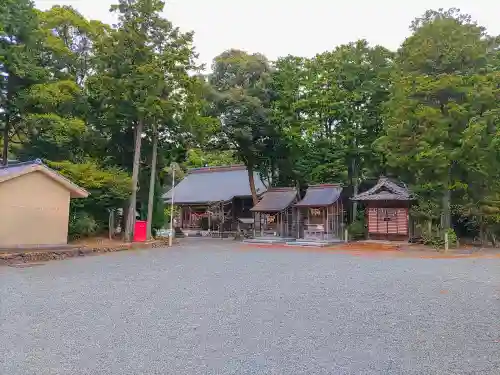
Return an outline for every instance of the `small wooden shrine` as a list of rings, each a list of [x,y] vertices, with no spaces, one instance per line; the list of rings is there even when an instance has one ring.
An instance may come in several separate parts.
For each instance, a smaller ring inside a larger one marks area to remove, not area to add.
[[[296,231],[293,209],[293,205],[297,202],[298,198],[297,189],[289,187],[281,187],[279,188],[271,188],[264,193],[261,199],[251,210],[254,214],[255,223],[254,226],[254,237],[278,237],[284,239],[294,238]]]
[[[386,177],[381,177],[374,187],[353,197],[352,200],[358,201],[364,204],[366,209],[365,216],[367,225],[368,239],[381,240],[406,241],[409,240],[409,209],[413,198],[407,187],[402,183],[391,180]]]
[[[342,187],[338,184],[324,184],[309,186],[303,199],[299,202],[295,204],[296,209],[297,219],[300,224],[298,227],[298,238],[307,241],[320,241],[318,242],[338,241],[341,239],[343,230],[343,203],[341,199]]]

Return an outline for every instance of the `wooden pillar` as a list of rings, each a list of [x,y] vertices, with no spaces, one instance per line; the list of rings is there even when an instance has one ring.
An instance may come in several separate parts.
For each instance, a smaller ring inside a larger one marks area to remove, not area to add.
[[[325,216],[323,220],[324,230],[322,236],[323,241],[325,238],[325,233],[326,231],[326,236],[328,236],[328,231],[329,233],[328,226],[328,207],[325,208],[327,209],[323,209],[321,210],[324,216]]]
[[[257,224],[256,217],[256,213],[254,212],[252,212],[252,216],[254,220],[253,229],[253,236],[255,239],[256,235],[256,228]]]
[[[333,228],[334,232],[334,236],[337,237],[339,236],[338,223],[339,225],[339,204],[338,199],[335,204],[335,208],[332,207],[333,210],[334,208],[333,216],[335,221],[334,222]]]
[[[283,229],[284,231],[283,220],[283,212],[280,212],[278,215],[278,217],[280,221],[279,226],[280,230],[278,231],[280,231],[279,235],[281,236],[279,237],[283,237],[284,234]]]
[[[300,238],[300,234],[301,216],[301,210],[300,208],[296,208],[296,214],[297,232],[297,238]]]
[[[224,228],[225,218],[225,211],[224,202],[220,202],[221,213],[222,217],[221,222],[219,226],[219,234],[222,239],[223,237]]]

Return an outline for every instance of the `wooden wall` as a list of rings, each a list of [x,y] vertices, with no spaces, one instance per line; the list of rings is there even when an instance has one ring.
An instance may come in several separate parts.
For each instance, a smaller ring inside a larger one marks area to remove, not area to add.
[[[370,239],[403,240],[408,240],[409,236],[409,206],[407,202],[393,201],[395,202],[371,202],[367,203],[366,214],[366,220],[368,227],[368,235]]]

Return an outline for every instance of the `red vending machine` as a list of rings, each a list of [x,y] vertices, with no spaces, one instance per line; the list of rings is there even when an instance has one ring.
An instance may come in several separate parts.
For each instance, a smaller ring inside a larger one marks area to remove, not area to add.
[[[147,239],[147,221],[136,221],[134,229],[134,242],[145,242]]]

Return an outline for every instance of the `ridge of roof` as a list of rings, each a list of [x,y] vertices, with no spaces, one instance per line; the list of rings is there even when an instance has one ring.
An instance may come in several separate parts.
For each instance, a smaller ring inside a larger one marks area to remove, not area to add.
[[[394,196],[396,197],[400,197],[396,199],[408,200],[412,200],[412,195],[406,185],[400,186],[397,182],[393,181],[387,177],[381,176],[376,184],[371,188],[364,192],[360,193],[350,199],[355,200],[364,200],[369,199],[370,196],[376,196],[381,194],[383,192],[379,192],[380,189],[385,188]]]
[[[272,187],[268,189],[267,192],[272,192],[289,191],[296,191],[298,190],[294,187]]]
[[[203,173],[228,172],[227,171],[247,170],[245,169],[247,169],[245,165],[241,164],[234,164],[236,165],[214,166],[206,167],[192,168],[187,171],[188,174]]]
[[[39,171],[47,175],[62,184],[69,190],[73,192],[72,197],[84,198],[91,194],[87,190],[79,186],[57,171],[44,164],[41,159],[38,158],[31,161],[19,162],[9,165],[1,166],[0,172],[5,171],[7,172],[0,174],[0,183],[14,178],[19,177],[34,171]],[[14,171],[8,171],[8,169],[12,169]]]
[[[296,188],[290,187],[276,187],[268,190],[263,194],[261,200],[253,207],[251,209],[252,212],[278,212],[282,211],[292,205],[298,198],[298,192]]]
[[[306,188],[311,189],[330,188],[335,187],[342,188],[342,184],[338,183],[330,183],[326,184],[322,184],[310,185]]]
[[[38,158],[30,161],[18,162],[20,161],[11,161],[13,160],[8,161],[7,165],[2,165],[1,164],[0,169],[5,169],[23,166],[32,165],[42,165],[46,166],[42,161],[42,160]]]
[[[312,185],[307,188],[305,196],[301,200],[294,205],[297,207],[324,207],[332,205],[340,198],[343,188],[340,184],[322,184],[318,185]]]

